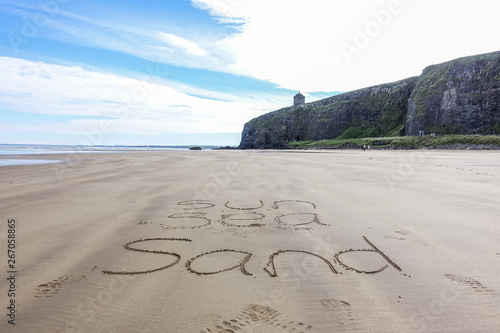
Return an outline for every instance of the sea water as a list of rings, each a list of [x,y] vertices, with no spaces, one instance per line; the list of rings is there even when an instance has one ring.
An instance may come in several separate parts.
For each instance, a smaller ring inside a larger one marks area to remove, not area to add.
[[[82,146],[60,145],[33,145],[11,144],[0,144],[0,157],[14,157],[12,158],[0,158],[0,166],[17,165],[29,165],[38,164],[59,163],[65,160],[32,159],[26,159],[14,158],[19,156],[36,155],[61,154],[92,153],[128,153],[142,151],[170,151],[189,150],[189,146],[124,146],[120,145],[114,146]],[[210,149],[215,148],[214,146],[202,146],[203,149]]]

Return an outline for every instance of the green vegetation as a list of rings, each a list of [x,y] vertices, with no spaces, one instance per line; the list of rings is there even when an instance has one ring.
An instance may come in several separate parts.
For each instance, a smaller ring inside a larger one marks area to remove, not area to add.
[[[461,126],[458,124],[446,124],[448,125],[440,126],[432,126],[429,131],[429,132],[434,133],[438,135],[446,135],[455,134],[463,132]]]
[[[415,117],[418,119],[429,117],[429,112],[437,112],[440,108],[443,93],[449,88],[448,83],[455,87],[466,85],[477,85],[476,79],[470,79],[474,76],[478,77],[477,69],[481,67],[480,74],[481,87],[490,86],[495,86],[495,82],[500,79],[498,73],[500,69],[500,63],[498,60],[499,52],[490,53],[461,58],[440,64],[427,67],[419,78],[415,89],[410,97],[410,101],[415,107]],[[463,131],[454,131],[452,127],[433,132],[442,134],[458,134]],[[477,89],[469,89],[469,97],[483,98],[479,93],[476,97],[472,92]],[[429,118],[432,119],[432,113]]]
[[[377,128],[373,127],[359,126],[351,126],[340,135],[337,139],[348,139],[363,138],[374,137],[379,135]]]
[[[500,135],[500,123],[497,122],[495,125],[488,128],[485,131],[486,134],[496,135]]]
[[[313,141],[308,141],[292,142],[288,144],[288,148],[293,149],[338,148],[342,146],[357,146],[361,147],[364,145],[380,148],[386,147],[391,148],[397,147],[405,149],[414,149],[435,146],[440,146],[456,144],[495,145],[500,146],[500,136],[496,135],[456,135],[434,136],[426,135],[428,136],[385,137],[358,138],[352,139],[340,139]]]
[[[404,135],[404,131],[405,125],[403,122],[402,124],[396,127],[390,131],[384,134],[383,136],[386,137],[391,137],[402,136]]]

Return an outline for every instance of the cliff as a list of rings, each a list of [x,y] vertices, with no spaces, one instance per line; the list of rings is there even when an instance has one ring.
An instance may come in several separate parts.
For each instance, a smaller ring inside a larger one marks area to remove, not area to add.
[[[500,122],[500,52],[496,52],[477,56],[464,58],[437,65],[427,67],[419,78],[418,82],[409,99],[405,135],[418,135],[420,130],[425,133],[450,134],[482,134],[489,133],[494,125]]]
[[[408,99],[417,82],[417,76],[393,83],[376,86],[338,95],[301,106],[284,108],[253,119],[244,125],[240,149],[250,149],[285,148],[290,141],[301,141],[331,139],[341,136],[347,137],[372,136],[388,135],[395,131],[398,136],[406,117]]]
[[[289,142],[341,138],[348,139],[352,138],[409,135],[418,135],[420,131],[442,134],[454,133],[465,134],[490,133],[498,129],[500,121],[500,52],[458,59],[444,64],[431,66],[425,69],[421,76],[349,92],[301,106],[284,108],[253,119],[244,125],[240,148],[251,149],[285,148]]]

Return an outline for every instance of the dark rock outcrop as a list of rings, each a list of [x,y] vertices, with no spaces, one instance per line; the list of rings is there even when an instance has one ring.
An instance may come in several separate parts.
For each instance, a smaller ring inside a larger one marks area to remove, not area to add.
[[[419,78],[416,86],[410,97],[408,105],[408,114],[405,135],[418,135],[421,130],[428,134],[432,133],[443,134],[484,134],[497,123],[500,123],[500,52],[496,52],[482,55],[457,59],[446,63],[427,67]]]
[[[498,130],[500,121],[500,52],[459,59],[426,68],[421,76],[349,92],[300,106],[288,107],[255,118],[244,125],[240,148],[249,149],[285,148],[289,142],[346,138],[409,135],[418,135],[422,130],[426,133],[448,134],[480,134]]]

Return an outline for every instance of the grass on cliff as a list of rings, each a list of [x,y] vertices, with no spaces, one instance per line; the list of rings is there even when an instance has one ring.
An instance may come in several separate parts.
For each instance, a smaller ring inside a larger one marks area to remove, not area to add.
[[[389,148],[393,147],[397,147],[405,149],[415,149],[433,146],[440,146],[456,144],[473,144],[496,145],[500,146],[500,136],[496,135],[456,135],[434,136],[426,135],[428,136],[385,137],[348,139],[338,139],[314,141],[289,142],[288,148],[295,149],[304,149],[335,148],[345,145],[355,145],[359,146],[368,145],[381,148],[385,147]]]

